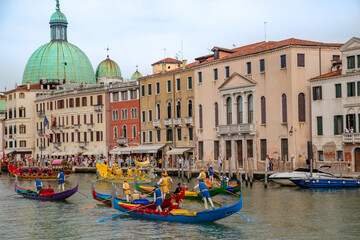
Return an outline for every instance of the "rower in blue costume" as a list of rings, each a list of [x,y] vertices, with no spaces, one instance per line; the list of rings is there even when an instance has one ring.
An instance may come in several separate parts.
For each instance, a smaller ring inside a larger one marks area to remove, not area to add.
[[[43,187],[41,180],[38,178],[36,178],[36,180],[35,184],[37,193],[39,194]]]
[[[59,192],[61,188],[61,186],[64,192],[65,190],[65,185],[64,187],[65,183],[65,174],[64,174],[62,169],[61,168],[60,172],[57,177],[58,179],[58,185],[59,183],[58,188]]]
[[[221,184],[222,182],[221,186],[225,185],[226,184],[227,186],[229,179],[225,174],[226,173],[222,173],[221,180]]]
[[[160,188],[159,190],[159,185],[156,184],[154,187],[155,187],[154,196],[154,201],[156,205],[156,210],[162,212],[162,207],[161,209],[162,201],[162,192]]]
[[[207,199],[209,201],[213,209],[215,209],[215,208],[211,199],[211,197],[207,187],[206,184],[205,184],[203,179],[200,179],[199,182],[199,184],[194,187],[193,190],[197,188],[199,188],[200,191],[202,195],[202,197],[204,201],[205,210],[206,209],[208,209]]]
[[[207,164],[208,168],[209,179],[212,183],[214,180],[214,171],[212,165],[209,163]]]

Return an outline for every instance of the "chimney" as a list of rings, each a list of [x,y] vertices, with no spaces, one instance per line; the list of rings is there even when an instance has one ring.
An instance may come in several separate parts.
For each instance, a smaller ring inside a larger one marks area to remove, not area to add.
[[[17,83],[15,83],[15,90],[18,86]]]
[[[183,60],[182,63],[182,68],[185,69],[186,69],[187,64],[187,60]]]
[[[165,73],[166,71],[166,64],[164,62],[162,65],[162,71],[160,72]]]
[[[30,81],[27,81],[27,90],[30,90]]]

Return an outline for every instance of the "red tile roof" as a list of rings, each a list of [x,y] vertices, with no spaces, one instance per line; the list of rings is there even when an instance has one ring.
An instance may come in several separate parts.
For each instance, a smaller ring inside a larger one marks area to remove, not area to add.
[[[154,64],[165,63],[176,63],[174,64],[178,63],[180,64],[183,62],[172,58],[166,58],[164,59],[163,59],[152,64],[151,66],[156,65]]]
[[[324,78],[337,76],[341,75],[341,71],[342,71],[340,68],[339,70],[332,72],[328,73],[312,78],[311,79],[311,80]]]

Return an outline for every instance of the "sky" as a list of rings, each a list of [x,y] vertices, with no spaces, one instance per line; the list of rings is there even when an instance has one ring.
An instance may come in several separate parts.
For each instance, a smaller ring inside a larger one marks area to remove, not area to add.
[[[276,41],[292,38],[333,43],[344,43],[352,37],[360,37],[360,0],[354,0],[341,1],[335,0],[250,0],[97,0],[60,0],[60,8],[67,18],[68,22],[68,42],[76,45],[88,56],[95,71],[99,63],[106,58],[107,53],[106,48],[110,48],[109,54],[111,59],[117,62],[121,70],[124,79],[129,79],[136,69],[137,64],[139,70],[144,76],[152,73],[151,64],[166,57],[187,59],[188,63],[193,62],[196,57],[209,54],[210,49],[215,46],[232,48],[265,40],[265,21],[266,23],[266,41]],[[37,48],[50,41],[50,17],[55,11],[56,4],[55,0],[0,0],[0,92],[14,88],[15,83],[21,84],[23,73],[28,59]]]

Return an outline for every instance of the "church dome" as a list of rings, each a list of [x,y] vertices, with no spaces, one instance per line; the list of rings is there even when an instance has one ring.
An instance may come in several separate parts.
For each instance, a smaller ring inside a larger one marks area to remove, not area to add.
[[[119,67],[117,63],[109,58],[109,56],[107,56],[107,58],[101,62],[98,66],[96,70],[96,75],[95,73],[96,78],[120,78],[122,77],[120,68]]]
[[[76,46],[67,42],[67,20],[64,14],[60,10],[59,2],[57,0],[56,11],[50,18],[51,40],[50,42],[41,46],[32,54],[27,63],[24,72],[22,82],[24,86],[29,80],[30,84],[38,83],[42,79],[57,81],[59,79],[65,79],[66,82],[83,83],[96,83],[94,71],[92,66],[89,60],[83,51]]]
[[[137,79],[142,77],[142,75],[137,69],[136,72],[135,71],[131,78],[131,80],[137,80]]]

